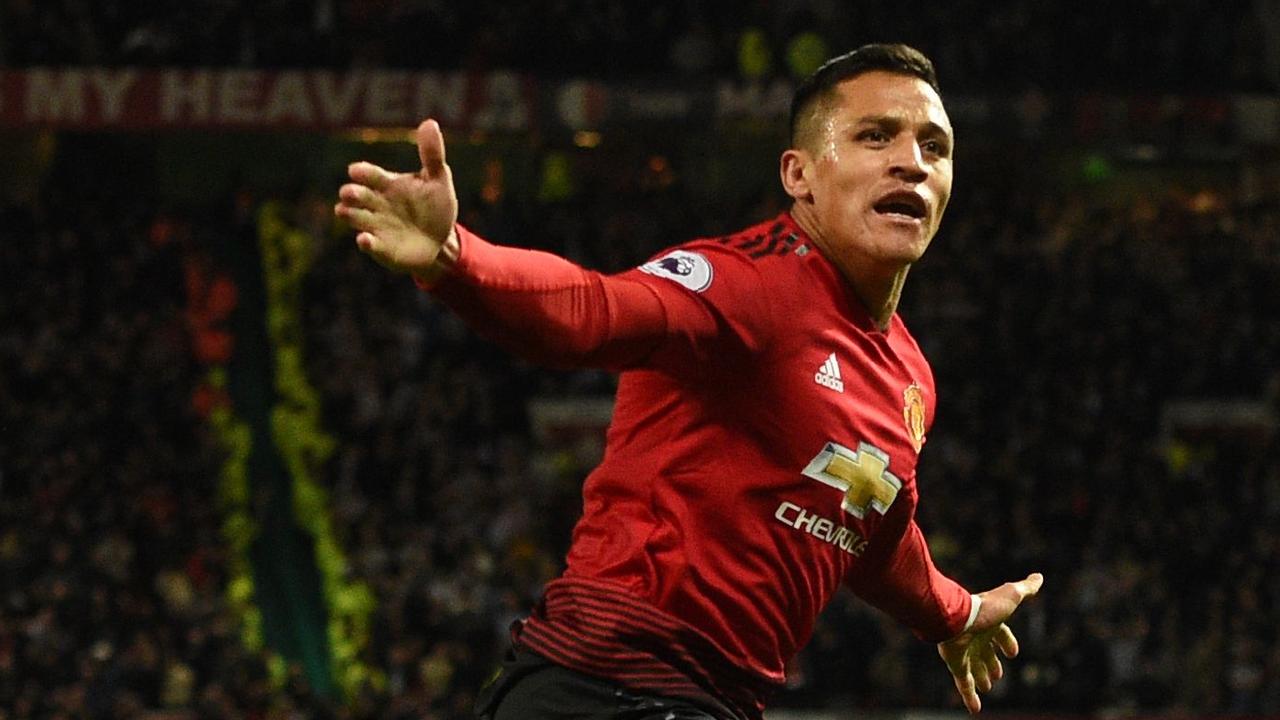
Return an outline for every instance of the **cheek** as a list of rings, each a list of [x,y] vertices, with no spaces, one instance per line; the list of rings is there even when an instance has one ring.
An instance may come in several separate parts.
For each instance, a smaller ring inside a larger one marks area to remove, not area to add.
[[[937,196],[935,216],[937,219],[941,219],[949,202],[949,195],[944,193],[944,194]]]
[[[934,191],[936,202],[935,220],[941,219],[949,202],[951,186],[951,176],[948,172],[944,181],[938,183]]]
[[[845,206],[862,202],[876,180],[875,173],[860,172],[858,168],[842,167],[832,174],[830,186],[839,203]]]
[[[824,156],[822,164],[815,175],[815,179],[819,184],[821,190],[815,193],[815,198],[822,207],[824,215],[847,222],[859,217],[870,203],[868,194],[875,183],[877,175],[872,168],[860,166],[853,161],[846,149],[845,162],[833,162],[834,153]]]

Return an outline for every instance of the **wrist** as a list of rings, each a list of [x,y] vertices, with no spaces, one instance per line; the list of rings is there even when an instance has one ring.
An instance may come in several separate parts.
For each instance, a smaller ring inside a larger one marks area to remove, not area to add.
[[[412,273],[414,279],[417,284],[425,289],[431,288],[456,267],[461,251],[456,224],[450,231],[448,236],[442,244],[434,261],[425,268]]]

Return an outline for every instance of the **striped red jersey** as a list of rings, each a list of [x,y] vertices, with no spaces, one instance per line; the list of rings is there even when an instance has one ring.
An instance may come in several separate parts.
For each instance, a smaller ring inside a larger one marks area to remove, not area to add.
[[[564,574],[549,584],[542,602],[513,632],[514,642],[564,666],[639,690],[695,700],[723,717],[760,718],[767,698],[784,681],[784,666],[809,639],[817,615],[843,584],[931,641],[948,638],[963,629],[971,611],[970,593],[935,569],[914,517],[917,504],[916,463],[936,408],[934,379],[922,352],[897,314],[881,332],[835,267],[816,249],[788,214],[727,237],[699,240],[672,249],[631,271],[610,277],[556,265],[516,280],[529,265],[567,263],[539,253],[498,248],[465,232],[457,272],[434,291],[480,330],[517,352],[560,364],[595,364],[622,371],[604,459],[585,481],[583,518],[576,524]],[[552,327],[569,339],[590,335],[582,345],[545,338]],[[541,321],[539,334],[520,330]]]

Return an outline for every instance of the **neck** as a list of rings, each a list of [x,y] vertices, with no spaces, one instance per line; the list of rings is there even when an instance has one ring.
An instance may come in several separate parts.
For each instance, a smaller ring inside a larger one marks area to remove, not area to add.
[[[832,242],[807,213],[798,212],[793,208],[793,217],[823,255],[838,268],[853,293],[881,331],[887,330],[899,303],[906,278],[910,269],[910,263],[887,263],[875,261],[849,247]]]
[[[856,296],[871,316],[877,327],[883,332],[887,329],[899,303],[910,265],[900,267],[889,275],[863,273],[855,280],[851,273],[843,268],[841,270]]]

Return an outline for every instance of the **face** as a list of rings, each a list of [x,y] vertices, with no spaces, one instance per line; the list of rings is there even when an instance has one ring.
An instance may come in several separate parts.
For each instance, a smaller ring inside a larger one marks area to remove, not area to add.
[[[951,192],[953,132],[939,95],[924,81],[911,76],[876,71],[862,74],[837,85],[837,100],[819,120],[818,133],[810,133],[806,147],[793,149],[791,183],[784,154],[784,181],[816,243],[847,273],[854,265],[905,266],[921,258],[939,225]]]

